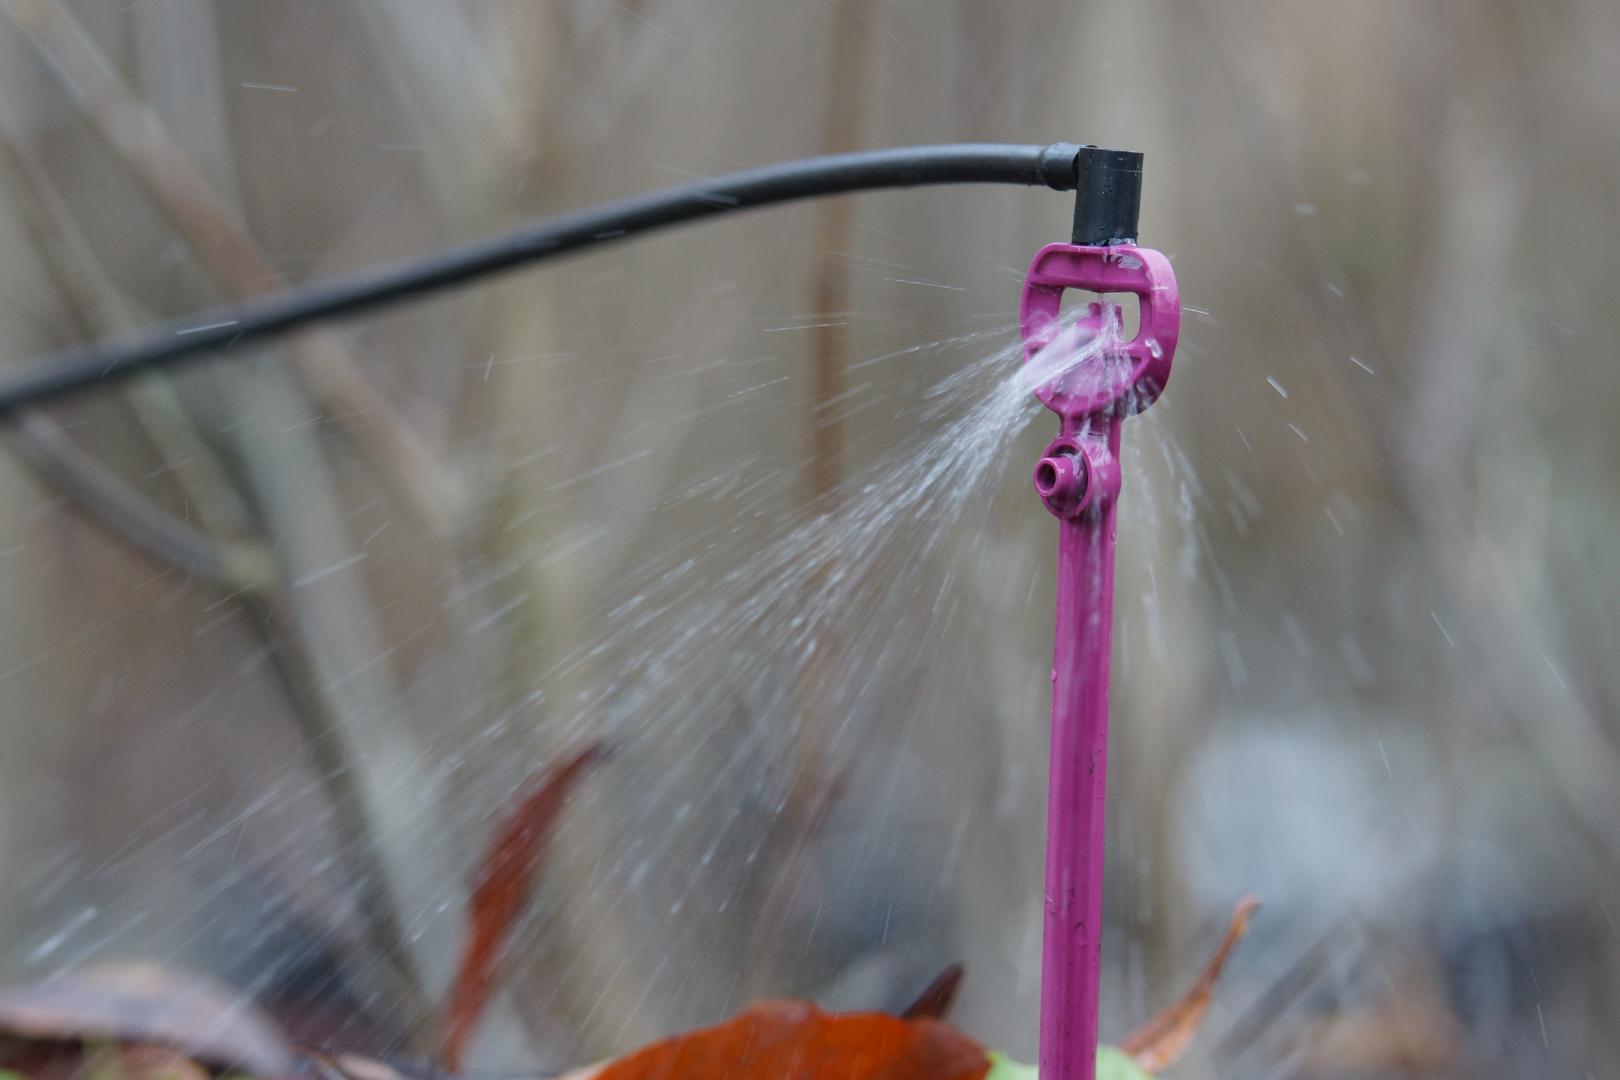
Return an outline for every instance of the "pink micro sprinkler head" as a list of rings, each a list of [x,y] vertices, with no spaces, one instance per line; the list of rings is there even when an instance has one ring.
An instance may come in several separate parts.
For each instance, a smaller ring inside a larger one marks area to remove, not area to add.
[[[1036,396],[1061,419],[1061,430],[1034,467],[1034,486],[1044,505],[1061,523],[1054,646],[1039,1058],[1039,1080],[1094,1080],[1096,1067],[1110,663],[1121,421],[1153,404],[1167,383],[1180,325],[1179,293],[1171,266],[1162,253],[1136,246],[1142,154],[1083,146],[1076,161],[1077,195],[1073,244],[1051,244],[1037,252],[1026,278],[1020,311],[1025,363],[1049,364],[1056,353],[1094,353],[1035,387]],[[1140,321],[1136,336],[1122,341],[1119,308],[1095,301],[1072,323],[1060,317],[1062,293],[1071,288],[1098,293],[1131,293],[1140,299]]]

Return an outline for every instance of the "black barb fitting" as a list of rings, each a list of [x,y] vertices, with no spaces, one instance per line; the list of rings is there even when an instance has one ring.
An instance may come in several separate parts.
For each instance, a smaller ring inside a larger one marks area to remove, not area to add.
[[[1087,145],[1079,147],[1074,162],[1076,200],[1071,243],[1082,246],[1103,246],[1122,243],[1135,243],[1138,234],[1143,158],[1143,153]]]

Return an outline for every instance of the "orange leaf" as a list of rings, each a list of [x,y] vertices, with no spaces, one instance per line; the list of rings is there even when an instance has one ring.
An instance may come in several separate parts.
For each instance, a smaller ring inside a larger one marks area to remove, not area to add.
[[[1257,898],[1250,896],[1240,901],[1230,921],[1225,935],[1192,988],[1183,997],[1155,1016],[1121,1042],[1118,1047],[1147,1072],[1156,1073],[1172,1065],[1183,1055],[1197,1033],[1211,1002],[1215,985],[1236,944],[1246,933],[1250,920],[1261,904]]]
[[[660,1041],[601,1067],[592,1080],[822,1080],[982,1080],[991,1064],[986,1049],[941,1021],[930,1019],[906,1020],[880,1013],[828,1014],[808,1003],[792,1001],[761,1002],[728,1022]]]
[[[467,930],[460,965],[445,1007],[442,1059],[446,1070],[459,1073],[462,1055],[493,992],[501,951],[531,895],[534,874],[569,792],[588,767],[605,756],[600,744],[593,743],[562,763],[531,778],[513,810],[501,824],[480,863],[468,908]]]

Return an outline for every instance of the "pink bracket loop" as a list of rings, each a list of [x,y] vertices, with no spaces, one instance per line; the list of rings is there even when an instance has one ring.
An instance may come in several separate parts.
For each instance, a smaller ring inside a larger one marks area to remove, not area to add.
[[[1038,399],[1068,422],[1107,411],[1128,414],[1143,411],[1156,400],[1168,381],[1180,326],[1179,292],[1170,262],[1159,252],[1130,245],[1086,247],[1056,242],[1041,249],[1031,263],[1021,301],[1021,327],[1026,364],[1051,343],[1065,328],[1059,318],[1063,291],[1072,288],[1101,293],[1132,293],[1140,300],[1140,323],[1137,335],[1104,358],[1102,374],[1058,377],[1035,388]],[[1076,323],[1082,329],[1101,330],[1103,314],[1098,304]]]

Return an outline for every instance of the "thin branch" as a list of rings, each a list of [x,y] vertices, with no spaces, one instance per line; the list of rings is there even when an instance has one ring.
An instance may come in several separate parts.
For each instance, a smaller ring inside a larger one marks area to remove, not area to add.
[[[343,738],[343,710],[323,688],[320,675],[302,647],[308,637],[294,608],[278,595],[248,595],[242,599],[249,619],[270,637],[272,660],[310,750],[316,770],[332,803],[344,857],[349,862],[363,906],[367,943],[381,955],[388,985],[406,1019],[401,1026],[412,1052],[425,1052],[432,1043],[430,1026],[431,1009],[398,909],[381,844],[375,840],[355,760]]]
[[[55,421],[42,414],[30,413],[12,430],[12,441],[41,477],[126,540],[155,557],[231,594],[266,589],[277,577],[273,555],[263,545],[220,542],[195,529],[155,505],[91,455],[78,448]]]
[[[65,313],[81,336],[92,337],[145,323],[142,313],[135,311],[104,270],[43,167],[21,136],[12,116],[0,102],[0,159],[15,182],[15,201],[44,268],[63,302]],[[216,542],[242,544],[253,527],[251,515],[223,465],[192,422],[189,414],[165,374],[151,374],[132,380],[129,399],[135,415],[205,527]]]
[[[212,190],[207,180],[166,129],[160,118],[134,94],[71,12],[57,0],[4,0],[5,10],[24,31],[105,140],[115,149],[205,264],[237,299],[278,292],[291,284]],[[327,414],[367,452],[368,459],[417,517],[442,534],[456,518],[452,498],[457,491],[447,466],[431,451],[355,363],[342,343],[329,331],[314,331],[299,339],[293,358],[300,374]]]
[[[50,481],[131,542],[235,595],[245,617],[271,639],[274,668],[305,735],[334,808],[344,847],[364,897],[369,942],[385,958],[394,994],[411,1016],[426,1017],[427,1007],[388,888],[384,862],[374,842],[347,747],[337,733],[342,717],[302,648],[291,646],[306,639],[295,611],[281,595],[285,581],[274,550],[241,539],[256,527],[225,466],[198,432],[187,409],[164,374],[152,373],[132,381],[130,397],[136,416],[171,465],[170,471],[205,525],[201,533],[163,513],[64,436],[54,422],[39,412],[24,414],[16,436],[20,448]],[[87,337],[144,323],[105,272],[45,172],[0,104],[0,158],[14,179],[20,208],[45,270],[61,296],[66,314]]]
[[[170,515],[89,454],[77,447],[56,422],[41,412],[25,414],[13,436],[14,444],[43,478],[121,536],[152,555],[230,593],[268,588],[276,579],[274,556],[264,546],[200,531]],[[116,305],[111,288],[92,289],[84,278],[69,271],[70,263],[84,264],[89,250],[70,222],[38,164],[15,136],[10,116],[0,108],[0,159],[13,177],[24,222],[75,323],[88,335],[107,330],[88,314],[92,310],[110,311]],[[166,449],[178,475],[189,477],[203,468],[195,445],[176,446],[171,439]],[[186,490],[206,522],[217,500],[205,494],[206,485],[199,482]],[[157,379],[149,376],[134,386],[133,398],[151,398]],[[150,435],[165,425],[151,422],[150,410],[137,408]],[[133,326],[137,321],[127,317],[116,321]]]
[[[799,716],[791,736],[785,806],[773,829],[772,877],[755,931],[763,946],[778,946],[760,953],[773,960],[785,953],[771,937],[780,933],[791,898],[804,872],[804,844],[822,830],[847,788],[848,763],[835,762],[831,735],[840,727],[838,693],[843,646],[830,629],[822,634],[798,678]],[[845,468],[846,426],[843,417],[848,345],[842,313],[849,308],[848,252],[853,237],[853,201],[834,197],[820,205],[810,277],[809,311],[825,317],[809,333],[811,392],[807,404],[808,459],[805,470],[811,513],[834,513]],[[820,150],[827,154],[852,149],[859,137],[867,74],[871,17],[861,0],[841,0],[833,14]],[[772,982],[781,974],[770,960],[757,966],[763,981]],[[835,567],[828,563],[815,578],[814,587],[824,588]]]
[[[853,202],[846,198],[827,199],[820,207],[809,311],[826,317],[810,334],[812,387],[808,423],[810,438],[809,488],[817,510],[832,509],[844,468],[845,426],[839,408],[846,381],[848,337],[842,315],[849,308],[849,280],[847,258],[853,231]],[[865,104],[871,17],[862,0],[842,0],[835,11],[820,152],[828,154],[853,149],[860,136],[862,108]]]

